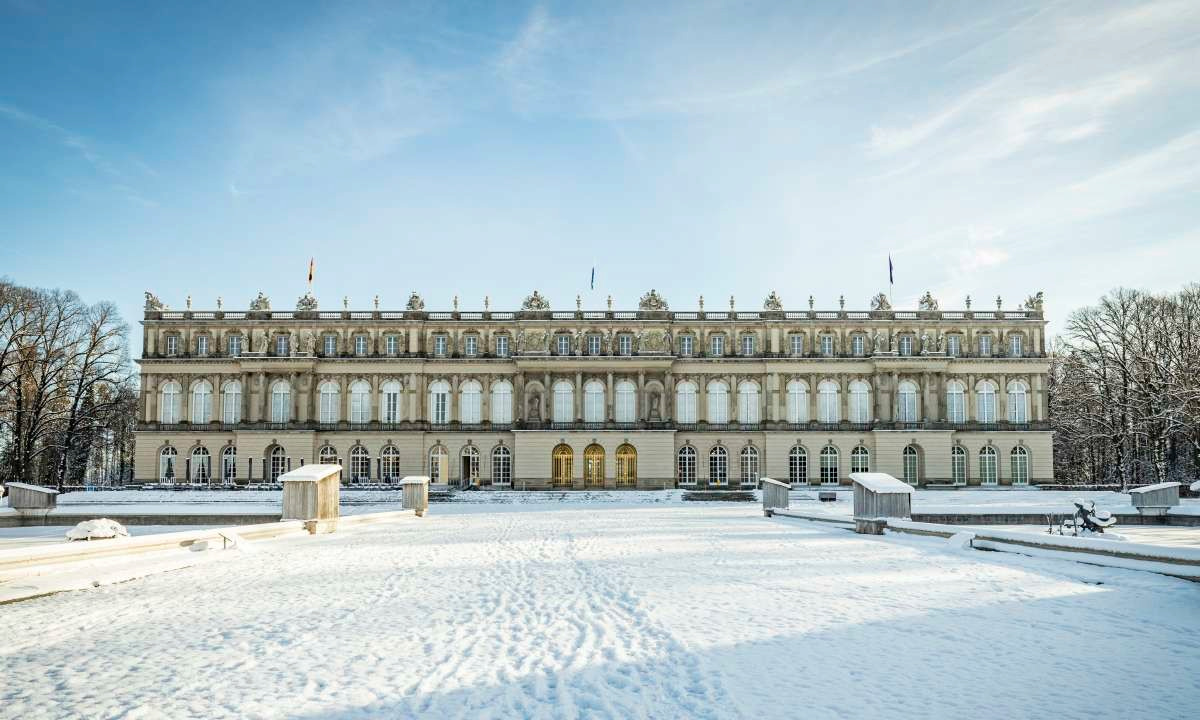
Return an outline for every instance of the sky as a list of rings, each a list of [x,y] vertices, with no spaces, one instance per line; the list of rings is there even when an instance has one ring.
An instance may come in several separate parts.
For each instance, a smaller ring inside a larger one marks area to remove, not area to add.
[[[1053,333],[1068,313],[1118,286],[1170,292],[1200,277],[1200,2],[1183,1],[1012,3],[670,2],[82,3],[0,0],[0,275],[26,285],[71,288],[90,301],[114,301],[131,324],[140,321],[144,290],[155,292],[168,306],[243,309],[262,290],[276,309],[292,309],[315,259],[314,293],[325,308],[400,307],[415,290],[431,309],[483,309],[513,309],[536,288],[558,309],[601,309],[610,294],[616,309],[631,309],[653,287],[677,310],[726,308],[757,309],[772,289],[792,308],[866,307],[873,294],[888,291],[888,255],[895,266],[894,306],[908,309],[928,290],[947,308],[1016,306],[1043,290]]]

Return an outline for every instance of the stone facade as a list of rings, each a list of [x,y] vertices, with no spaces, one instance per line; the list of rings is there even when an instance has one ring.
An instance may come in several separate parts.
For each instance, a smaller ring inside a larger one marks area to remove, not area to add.
[[[1017,311],[942,311],[930,296],[919,311],[786,310],[773,291],[758,311],[704,311],[674,311],[652,291],[635,311],[558,311],[535,292],[518,312],[434,312],[414,293],[404,311],[321,311],[311,294],[301,298],[295,311],[272,310],[261,292],[247,311],[171,311],[156,300],[145,305],[136,481],[257,484],[305,461],[338,459],[352,483],[385,483],[409,474],[430,474],[438,481],[500,487],[738,487],[764,475],[798,484],[847,483],[850,471],[867,467],[926,485],[1039,483],[1052,480],[1051,434],[1046,422],[1045,322],[1040,302]]]

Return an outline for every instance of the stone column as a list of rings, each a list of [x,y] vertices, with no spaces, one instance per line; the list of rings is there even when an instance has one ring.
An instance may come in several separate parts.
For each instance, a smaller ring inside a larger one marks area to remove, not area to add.
[[[808,397],[808,417],[811,422],[819,419],[818,410],[818,396],[819,398],[817,376],[811,372],[808,377],[809,390]]]
[[[607,379],[605,395],[605,412],[604,417],[607,422],[613,422],[615,417],[615,397],[614,378],[613,374],[610,370],[607,374]]]
[[[999,386],[997,389],[997,422],[1007,422],[1008,418],[1007,408],[1008,404],[1007,379],[1007,375],[1001,374],[999,377]]]
[[[582,373],[578,370],[575,375],[575,391],[573,395],[574,415],[576,422],[583,422],[583,386]]]
[[[708,380],[707,376],[702,375],[695,378],[698,386],[697,393],[697,420],[700,422],[707,422],[707,384]],[[697,460],[699,463],[699,456]]]
[[[637,395],[637,406],[635,415],[635,419],[642,421],[648,420],[648,411],[646,399],[645,384],[645,372],[640,370],[638,374]]]

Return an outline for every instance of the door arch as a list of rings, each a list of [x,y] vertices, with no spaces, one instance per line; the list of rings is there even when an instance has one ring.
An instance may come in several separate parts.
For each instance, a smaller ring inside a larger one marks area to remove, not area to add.
[[[555,487],[571,487],[573,476],[573,449],[568,445],[563,443],[554,447],[552,451],[552,471],[551,484]]]
[[[594,443],[585,448],[584,455],[584,485],[588,488],[603,488],[605,471],[605,452],[602,446]]]
[[[631,445],[626,443],[619,446],[616,451],[617,468],[616,487],[624,487],[633,488],[637,486],[637,450]]]

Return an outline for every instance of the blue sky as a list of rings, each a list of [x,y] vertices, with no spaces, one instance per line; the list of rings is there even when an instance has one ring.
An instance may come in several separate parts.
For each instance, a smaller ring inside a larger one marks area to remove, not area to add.
[[[89,300],[112,299],[134,323],[147,288],[178,309],[191,294],[195,308],[244,308],[260,289],[285,310],[304,292],[308,259],[316,257],[316,293],[325,308],[368,307],[375,294],[395,309],[416,289],[432,309],[449,307],[457,294],[463,309],[514,307],[535,287],[562,309],[582,293],[586,307],[630,307],[653,286],[677,309],[693,309],[702,293],[709,308],[757,308],[772,288],[792,307],[835,307],[840,294],[855,308],[887,286],[887,255],[894,257],[896,306],[912,306],[926,289],[953,308],[969,293],[982,308],[1001,295],[1006,308],[1043,289],[1053,321],[1118,284],[1165,291],[1196,280],[1200,224],[1200,2],[1149,3],[593,3],[70,3],[0,0],[0,273],[20,283],[74,288]]]

